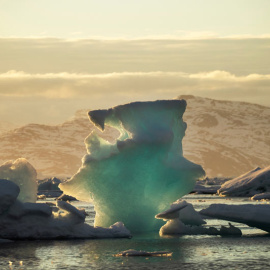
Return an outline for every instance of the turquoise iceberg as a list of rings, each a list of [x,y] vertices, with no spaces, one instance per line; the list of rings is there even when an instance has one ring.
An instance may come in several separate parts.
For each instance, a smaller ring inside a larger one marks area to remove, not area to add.
[[[74,196],[78,199],[92,201],[95,206],[96,213],[95,226],[107,227],[121,220],[131,232],[138,232],[158,230],[162,222],[155,219],[155,215],[167,208],[169,204],[192,190],[196,180],[204,175],[204,171],[201,166],[193,163],[183,157],[182,142],[187,125],[182,118],[186,105],[185,100],[160,100],[151,102],[136,102],[119,106],[106,110],[95,110],[89,112],[89,118],[99,129],[104,130],[106,125],[116,128],[120,133],[119,138],[113,143],[106,141],[93,132],[85,139],[86,148],[88,154],[83,157],[82,166],[76,174],[67,182],[60,185],[61,189],[67,194]]]

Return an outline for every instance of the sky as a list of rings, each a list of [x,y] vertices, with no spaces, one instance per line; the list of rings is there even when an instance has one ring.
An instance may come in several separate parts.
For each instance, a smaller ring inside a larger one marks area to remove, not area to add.
[[[270,0],[191,0],[187,1],[175,0],[146,0],[142,1],[104,0],[95,1],[87,0],[54,0],[0,0],[0,120],[20,124],[26,124],[30,122],[52,124],[60,123],[72,116],[76,110],[106,108],[132,101],[143,100],[170,99],[185,94],[190,94],[218,99],[243,101],[256,103],[270,107]]]

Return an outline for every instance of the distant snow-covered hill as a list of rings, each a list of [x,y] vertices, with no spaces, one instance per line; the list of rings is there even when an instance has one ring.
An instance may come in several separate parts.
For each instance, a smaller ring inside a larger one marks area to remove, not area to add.
[[[186,133],[183,142],[184,156],[193,161],[202,165],[209,176],[237,176],[257,166],[264,167],[270,165],[270,107],[266,107],[250,103],[216,100],[191,96],[181,96],[178,98],[187,100],[187,109],[184,115],[184,119],[188,125]]]
[[[20,157],[25,157],[37,170],[39,178],[55,176],[60,177],[69,177],[76,173],[81,164],[81,159],[86,152],[84,144],[84,140],[90,133],[95,128],[88,119],[86,110],[77,112],[74,118],[59,125],[52,126],[36,124],[31,124],[0,134],[0,150],[1,148],[0,164],[11,159],[16,159]],[[115,137],[117,137],[118,131],[111,128],[108,128],[102,135],[111,141]],[[98,129],[97,132],[101,133]]]
[[[257,166],[263,167],[269,165],[270,161],[270,108],[248,103],[228,101],[221,101],[191,96],[180,96],[179,99],[186,99],[188,106],[183,118],[188,124],[186,135],[183,141],[184,156],[188,159],[203,166],[209,176],[237,176]],[[83,139],[95,128],[88,120],[87,111],[83,110],[76,113],[73,119],[65,122],[61,125],[52,126],[35,124],[31,124],[0,134],[0,146],[1,152],[0,163],[13,159],[24,157],[37,169],[39,178],[49,176],[68,177],[75,173],[81,165],[81,159],[86,152]],[[118,136],[118,131],[108,127],[102,135],[111,142]]]

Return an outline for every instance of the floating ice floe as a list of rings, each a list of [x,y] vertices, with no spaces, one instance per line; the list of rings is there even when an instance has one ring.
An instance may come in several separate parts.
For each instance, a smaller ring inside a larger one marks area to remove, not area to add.
[[[260,229],[265,231],[270,232],[270,205],[256,205],[250,204],[238,205],[216,204],[212,204],[207,208],[200,211],[200,214],[214,218],[226,220],[245,224],[251,227],[256,227]]]
[[[259,168],[259,167],[244,174],[231,180],[224,183],[218,191],[218,194],[222,196],[240,196],[251,197],[257,194],[264,193],[268,191],[270,191],[270,166],[267,167],[263,169]]]
[[[62,201],[57,201],[57,206],[53,206],[43,203],[25,203],[19,200],[18,199],[20,189],[16,184],[8,180],[1,179],[0,184],[0,238],[5,239],[10,239],[14,240],[19,239],[60,239],[87,238],[104,238],[127,237],[131,237],[130,233],[121,222],[116,223],[108,228],[94,227],[84,223],[85,219],[85,211],[82,209],[78,209],[66,202]]]
[[[59,187],[67,194],[74,196],[78,199],[90,201],[94,204],[96,212],[95,225],[102,226],[107,226],[117,221],[122,221],[132,232],[158,230],[162,223],[153,217],[173,201],[191,191],[197,179],[205,175],[201,166],[193,163],[183,157],[182,140],[185,134],[186,124],[182,119],[187,103],[183,100],[163,100],[151,102],[136,102],[119,106],[106,110],[97,110],[89,112],[90,121],[103,131],[106,125],[116,128],[121,135],[116,142],[111,143],[103,139],[93,132],[85,139],[86,146],[88,154],[84,156],[82,166],[77,173],[67,183],[61,183]]]
[[[151,257],[155,256],[156,257],[168,257],[172,256],[173,253],[172,252],[162,251],[156,251],[152,252],[144,251],[139,251],[131,249],[119,253],[113,256],[119,257],[122,256],[138,256]]]

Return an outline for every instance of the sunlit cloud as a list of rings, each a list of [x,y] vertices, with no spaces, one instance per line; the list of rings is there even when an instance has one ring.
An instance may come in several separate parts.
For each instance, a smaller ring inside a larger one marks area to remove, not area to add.
[[[129,102],[143,100],[171,99],[177,96],[188,94],[218,99],[250,102],[270,106],[269,76],[270,67],[267,61],[270,47],[270,38],[243,39],[229,38],[195,39],[203,33],[197,33],[190,40],[156,39],[122,40],[118,39],[104,40],[85,39],[69,40],[57,38],[22,38],[0,39],[0,118],[13,122],[26,123],[32,122],[47,123],[59,123],[72,116],[75,111],[82,108],[93,109],[105,108]],[[204,33],[210,36],[214,33]],[[182,35],[189,35],[188,31]]]
[[[227,98],[228,99],[255,100],[261,104],[270,105],[270,93],[269,89],[270,81],[270,74],[250,74],[246,76],[237,76],[229,72],[219,70],[194,74],[179,72],[129,72],[98,74],[58,73],[32,74],[12,70],[5,73],[0,74],[0,95],[4,96],[37,97],[43,97],[57,99],[70,99],[88,97],[95,99],[101,98],[120,97],[129,97],[133,100],[147,97],[151,98],[172,98],[180,94],[190,94],[202,96]]]

